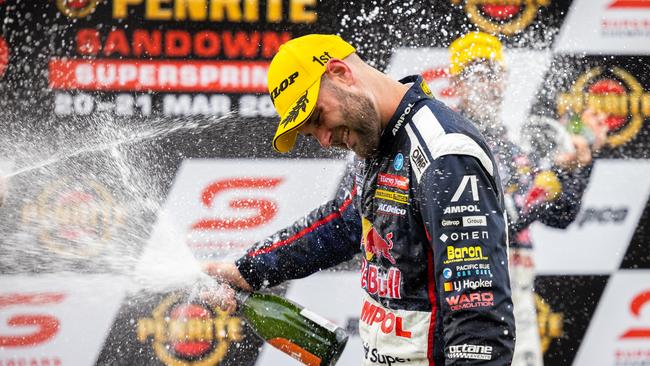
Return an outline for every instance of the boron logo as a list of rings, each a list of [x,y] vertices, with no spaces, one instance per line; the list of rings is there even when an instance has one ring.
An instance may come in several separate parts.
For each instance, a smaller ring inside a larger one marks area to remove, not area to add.
[[[241,340],[241,319],[220,310],[199,302],[189,301],[184,293],[178,292],[167,296],[154,310],[151,318],[139,319],[137,325],[137,338],[141,343],[145,343],[152,339],[151,344],[157,357],[165,364],[169,366],[214,365],[219,363],[226,355],[231,342]]]
[[[22,227],[31,228],[38,233],[39,242],[48,249],[62,255],[81,256],[88,257],[98,254],[113,237],[123,222],[123,216],[109,191],[101,184],[93,180],[80,180],[76,182],[65,180],[60,180],[49,185],[40,193],[35,202],[25,205],[22,211]]]
[[[73,18],[81,18],[85,17],[90,14],[94,11],[98,4],[99,0],[56,0],[56,5],[59,11],[68,17]]]
[[[534,21],[539,9],[549,5],[552,0],[451,0],[452,4],[458,5],[462,3],[470,21],[477,26],[483,31],[495,34],[502,34],[508,36],[515,34],[523,30]]]
[[[608,114],[606,121],[608,132],[607,142],[612,148],[625,144],[634,138],[642,128],[644,120],[650,116],[650,93],[646,92],[641,85],[629,72],[617,67],[609,69],[602,67],[596,67],[589,70],[578,78],[574,83],[569,92],[560,93],[556,103],[558,114],[572,113],[578,116],[587,108]]]

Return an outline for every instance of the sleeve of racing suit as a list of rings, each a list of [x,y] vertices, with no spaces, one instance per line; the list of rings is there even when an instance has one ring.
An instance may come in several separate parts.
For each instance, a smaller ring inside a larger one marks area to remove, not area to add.
[[[285,281],[305,277],[320,270],[329,268],[350,259],[360,250],[361,222],[354,204],[354,196],[357,190],[354,184],[354,173],[349,168],[338,188],[335,199],[324,204],[285,229],[281,230],[250,248],[247,253],[237,260],[236,264],[244,279],[256,290],[265,287],[272,287]]]
[[[592,164],[570,171],[559,169],[552,170],[552,173],[559,183],[561,187],[560,193],[556,199],[544,201],[538,204],[534,204],[523,208],[527,212],[520,213],[518,221],[512,225],[514,230],[518,231],[528,226],[535,221],[539,221],[548,226],[563,229],[572,223],[576,218],[579,212],[581,205],[582,197],[589,181],[590,172],[593,165]],[[539,184],[535,184],[528,193],[529,197],[536,190],[540,188]]]
[[[422,176],[416,190],[417,200],[429,241],[433,250],[436,291],[444,336],[446,365],[510,365],[514,350],[515,328],[508,269],[506,225],[503,200],[496,178],[489,175],[475,157],[462,155],[445,155],[434,160]]]

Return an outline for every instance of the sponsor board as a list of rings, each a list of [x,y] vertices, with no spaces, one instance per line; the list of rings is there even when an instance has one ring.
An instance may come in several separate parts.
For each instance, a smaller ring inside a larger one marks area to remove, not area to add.
[[[650,355],[648,345],[650,338],[650,289],[648,282],[650,271],[644,270],[623,270],[613,274],[610,278],[576,357],[574,365],[606,364],[624,366],[645,364],[650,362]]]
[[[155,277],[149,268],[159,268],[163,275],[165,266],[179,267],[167,258],[182,257],[193,268],[191,257],[202,260],[218,257],[236,256],[254,243],[289,225],[319,205],[333,197],[345,165],[344,161],[305,160],[297,161],[264,160],[186,160],[178,171],[165,203],[159,214],[144,252],[140,260],[139,269]],[[294,197],[302,197],[299,201]]]
[[[650,5],[647,1],[605,0],[574,0],[554,46],[556,52],[569,53],[606,54],[650,55]]]
[[[94,364],[113,320],[116,315],[126,291],[126,278],[106,275],[90,275],[50,274],[38,276],[28,276],[16,275],[0,277],[0,365],[89,365]]]
[[[580,211],[576,220],[566,230],[552,229],[535,222],[531,227],[531,236],[536,245],[535,254],[536,272],[542,274],[607,274],[618,269],[650,194],[650,177],[647,173],[650,168],[650,162],[639,160],[597,160],[594,165],[589,184],[584,194]]]

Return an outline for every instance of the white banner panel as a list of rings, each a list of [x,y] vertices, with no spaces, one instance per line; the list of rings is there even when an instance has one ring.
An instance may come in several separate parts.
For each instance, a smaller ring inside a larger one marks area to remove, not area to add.
[[[348,328],[349,339],[345,349],[339,360],[338,365],[360,365],[363,359],[363,349],[361,340],[358,333],[358,321],[361,310],[364,293],[359,284],[360,276],[359,272],[321,272],[306,278],[292,282],[286,295],[287,298],[344,328]],[[273,365],[298,366],[302,364],[278,350],[265,344],[256,365],[264,366]]]
[[[545,73],[550,65],[551,55],[549,51],[505,50],[504,56],[508,71],[507,76],[507,85],[502,106],[502,120],[509,129],[509,133],[514,139],[518,139],[521,126],[525,123],[536,94]],[[449,66],[449,56],[447,48],[399,48],[393,54],[387,72],[391,76],[397,79],[413,74],[422,74],[427,81],[435,97],[451,107],[457,106],[458,100],[450,82],[448,70]]]
[[[51,274],[35,276],[13,275],[0,277],[0,365],[93,365],[100,351],[125,295],[125,283],[123,278],[105,275],[71,274]]]
[[[580,53],[595,54],[646,55],[650,54],[650,1],[640,0],[574,0],[561,29],[555,45],[555,51],[562,53]]]
[[[164,206],[160,212],[136,274],[149,285],[156,282],[168,286],[173,282],[185,283],[192,282],[199,273],[198,261],[219,258],[236,259],[246,248],[285,227],[332,198],[345,168],[345,160],[290,160],[270,159],[248,160],[193,160],[184,161],[177,174]]]
[[[650,191],[650,161],[642,160],[597,160],[588,186],[584,194],[581,209],[575,221],[565,230],[549,228],[537,222],[531,226],[531,233],[535,247],[536,274],[608,274],[618,269],[647,202]]]
[[[609,280],[581,346],[574,362],[574,366],[609,365],[645,365],[650,364],[650,270],[624,270],[614,274]]]

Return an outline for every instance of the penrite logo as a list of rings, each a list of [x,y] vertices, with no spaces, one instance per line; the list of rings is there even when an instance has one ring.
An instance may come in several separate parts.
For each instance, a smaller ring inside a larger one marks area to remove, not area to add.
[[[237,211],[241,210],[249,212],[256,211],[254,215],[243,217],[236,216],[202,219],[192,225],[192,229],[197,230],[238,230],[254,228],[265,224],[272,220],[276,215],[278,210],[276,202],[266,199],[248,197],[244,199],[234,199],[229,202],[229,207]],[[232,179],[225,179],[214,182],[203,189],[201,197],[202,204],[207,208],[213,208],[215,199],[219,196],[233,190],[261,189],[268,190],[276,188],[284,180],[281,178],[236,178]]]
[[[606,121],[608,129],[607,143],[612,147],[616,147],[625,144],[634,138],[642,128],[644,119],[650,117],[650,93],[644,90],[639,81],[628,72],[618,67],[613,67],[609,69],[602,67],[596,67],[589,70],[577,78],[569,92],[560,93],[556,102],[556,107],[559,114],[563,115],[569,112],[579,116],[585,109],[590,108],[608,114]]]
[[[33,314],[19,314],[8,317],[7,322],[8,328],[18,331],[13,335],[0,334],[0,349],[16,347],[26,347],[38,345],[47,342],[56,336],[60,329],[60,323],[59,319],[51,315],[47,315],[40,313]],[[47,292],[45,293],[19,294],[6,294],[0,295],[0,308],[12,306],[27,306],[31,307],[35,306],[61,303],[65,297],[65,293]]]
[[[56,0],[56,5],[59,11],[68,17],[73,18],[81,18],[85,17],[90,14],[94,11],[98,4],[99,0]]]
[[[46,248],[58,254],[89,257],[98,254],[113,237],[117,228],[123,224],[123,215],[107,188],[95,180],[81,180],[74,182],[66,180],[60,180],[47,186],[37,198],[35,202],[25,205],[22,211],[22,223],[39,232],[38,239]]]
[[[550,306],[537,294],[535,294],[535,298],[537,315],[537,321],[542,351],[544,353],[547,351],[552,341],[563,336],[563,314],[553,312]]]
[[[412,334],[411,331],[404,330],[403,322],[403,318],[397,315],[391,310],[364,300],[360,320],[361,322],[371,326],[376,323],[380,324],[380,328],[383,333],[392,335],[393,334],[398,337],[411,338]]]
[[[533,22],[540,8],[550,5],[551,0],[451,0],[452,4],[457,5],[464,3],[465,10],[470,21],[477,26],[483,31],[496,34],[502,34],[508,36],[515,34],[522,31]]]
[[[152,312],[152,318],[140,318],[137,323],[137,338],[142,343],[146,343],[152,337],[151,343],[157,357],[167,366],[215,365],[222,361],[227,353],[230,342],[242,340],[241,329],[242,320],[218,309],[213,308],[199,302],[187,302],[185,293],[177,292],[165,298]]]
[[[640,318],[641,314],[641,309],[649,305],[650,301],[650,290],[647,290],[636,295],[632,300],[629,305],[629,310],[632,315],[636,318]],[[624,333],[619,337],[620,339],[633,340],[650,340],[650,325],[646,325],[645,327],[630,328]]]

